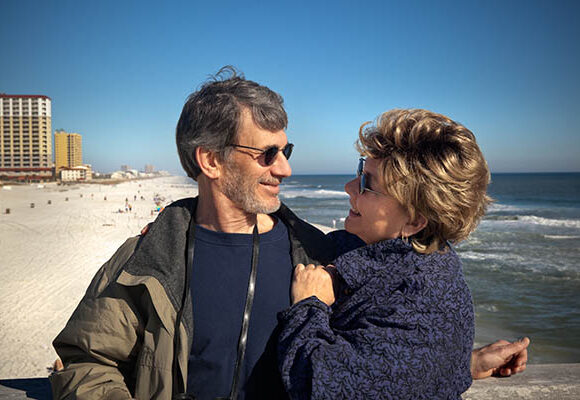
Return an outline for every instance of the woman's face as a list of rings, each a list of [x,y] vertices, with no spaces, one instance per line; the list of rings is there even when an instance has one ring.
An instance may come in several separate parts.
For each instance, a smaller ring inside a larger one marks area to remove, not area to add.
[[[375,243],[384,240],[400,237],[409,221],[409,215],[396,199],[389,195],[383,194],[384,190],[379,186],[378,169],[379,163],[377,159],[367,158],[363,173],[366,174],[367,188],[380,193],[365,191],[360,195],[359,188],[360,176],[348,182],[345,186],[345,191],[349,194],[351,208],[345,222],[345,229],[349,232],[358,236],[367,244]]]

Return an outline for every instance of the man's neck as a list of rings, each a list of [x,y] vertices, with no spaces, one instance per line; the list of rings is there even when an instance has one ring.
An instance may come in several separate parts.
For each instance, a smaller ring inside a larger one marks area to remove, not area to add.
[[[221,193],[202,193],[200,190],[195,218],[198,225],[210,230],[228,233],[252,233],[255,225],[257,224],[259,233],[264,233],[269,231],[274,227],[275,223],[274,219],[270,216],[266,214],[254,214],[246,212],[233,203]]]

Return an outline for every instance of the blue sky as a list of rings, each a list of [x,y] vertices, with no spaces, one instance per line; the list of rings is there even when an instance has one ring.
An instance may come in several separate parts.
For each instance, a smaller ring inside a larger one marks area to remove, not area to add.
[[[282,93],[289,116],[288,139],[296,145],[292,159],[293,173],[353,173],[357,155],[353,147],[360,124],[389,109],[399,107],[420,107],[443,113],[468,126],[475,134],[493,172],[580,171],[580,23],[580,1],[413,1],[405,2],[331,1],[157,2],[103,1],[37,1],[3,0],[0,4],[0,92],[11,94],[43,94],[52,98],[53,128],[82,133],[84,160],[99,171],[110,172],[125,164],[141,169],[147,162],[177,174],[181,172],[174,141],[174,128],[187,95],[223,65],[233,64],[249,78]]]

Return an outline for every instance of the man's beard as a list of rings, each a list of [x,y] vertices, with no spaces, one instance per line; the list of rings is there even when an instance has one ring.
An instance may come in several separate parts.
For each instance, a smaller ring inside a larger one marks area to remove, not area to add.
[[[226,163],[225,174],[222,185],[222,190],[225,196],[233,202],[241,207],[245,211],[252,214],[269,214],[278,210],[280,206],[280,201],[277,196],[269,199],[271,201],[260,200],[257,193],[261,181],[265,183],[279,183],[279,180],[272,178],[269,179],[265,178],[253,178],[246,175],[233,163]]]

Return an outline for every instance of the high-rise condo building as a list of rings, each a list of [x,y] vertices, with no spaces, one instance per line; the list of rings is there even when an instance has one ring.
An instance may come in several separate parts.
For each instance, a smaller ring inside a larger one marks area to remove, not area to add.
[[[72,168],[82,165],[82,136],[77,133],[69,133],[61,130],[55,132],[55,166],[57,175],[62,168]]]
[[[11,180],[46,180],[52,178],[53,173],[52,166],[51,113],[51,99],[43,95],[10,95],[0,93],[0,179]]]

